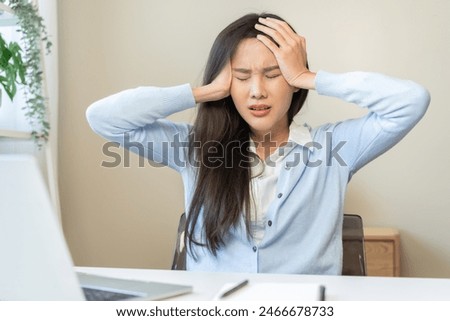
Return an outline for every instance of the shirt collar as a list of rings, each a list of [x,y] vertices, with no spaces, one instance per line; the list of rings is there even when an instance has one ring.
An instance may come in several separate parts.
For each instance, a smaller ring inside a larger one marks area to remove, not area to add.
[[[313,148],[310,143],[312,142],[312,137],[310,131],[310,126],[306,124],[298,124],[294,119],[291,123],[289,130],[289,134],[288,141],[298,145],[303,146],[309,149]],[[256,153],[255,144],[252,138],[250,136],[250,150]]]
[[[306,124],[298,124],[294,119],[291,124],[289,128],[289,136],[288,141],[309,148],[307,149],[311,149],[312,147],[310,143],[312,142],[312,137],[310,131],[310,127]]]
[[[310,131],[310,127],[306,124],[299,125],[294,119],[289,128],[289,135],[288,140],[290,147],[284,146],[280,148],[289,148],[289,151],[297,145],[303,146],[311,150],[312,148],[311,144],[312,138]],[[258,177],[264,172],[265,168],[264,160],[263,162],[258,158],[256,163],[252,168],[252,178]],[[255,143],[250,136],[250,151],[256,153]],[[272,157],[272,161],[276,161],[282,159],[276,152],[268,157]]]

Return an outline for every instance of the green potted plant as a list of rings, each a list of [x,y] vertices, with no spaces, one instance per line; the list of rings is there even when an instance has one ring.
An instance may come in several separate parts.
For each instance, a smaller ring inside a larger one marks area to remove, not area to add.
[[[15,42],[10,42],[9,44],[4,40],[2,35],[0,33],[0,84],[12,101],[17,91],[17,84],[25,84],[25,67],[22,59],[20,46]],[[2,92],[0,91],[0,102],[1,104]]]
[[[37,8],[28,0],[0,0],[0,2],[10,8],[18,20],[17,25],[18,29],[21,33],[22,51],[18,45],[13,43],[8,44],[3,40],[5,50],[1,54],[5,53],[4,61],[0,59],[0,63],[5,62],[5,82],[1,81],[3,86],[9,97],[14,96],[17,83],[23,83],[26,105],[24,106],[25,114],[32,128],[32,136],[39,146],[48,140],[50,125],[48,121],[46,97],[44,97],[43,86],[42,47],[48,55],[50,51],[51,43],[48,38],[43,19],[39,14]]]

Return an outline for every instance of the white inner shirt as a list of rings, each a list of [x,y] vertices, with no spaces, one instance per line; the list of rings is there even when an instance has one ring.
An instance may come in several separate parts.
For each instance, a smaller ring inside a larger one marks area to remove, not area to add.
[[[259,244],[264,237],[267,221],[267,212],[272,202],[277,194],[277,182],[282,166],[282,161],[292,148],[297,144],[303,144],[307,141],[309,142],[311,137],[308,128],[302,125],[297,125],[294,120],[289,127],[289,133],[288,144],[278,148],[264,161],[258,158],[258,164],[251,168],[251,192],[252,200],[250,209],[251,225],[250,229],[255,244]],[[254,141],[250,139],[250,151],[256,154],[256,147]]]
[[[267,158],[272,161],[268,163],[259,159],[257,166],[252,167],[251,192],[252,197],[251,212],[251,228],[250,230],[255,243],[259,244],[264,235],[266,222],[266,214],[269,207],[275,197],[279,171],[281,166],[279,166],[281,158],[278,154],[279,149],[278,149]]]

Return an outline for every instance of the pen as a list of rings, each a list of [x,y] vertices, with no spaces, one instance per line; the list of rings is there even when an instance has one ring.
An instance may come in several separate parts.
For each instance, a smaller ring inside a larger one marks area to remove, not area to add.
[[[223,294],[219,297],[222,298],[226,297],[234,293],[242,288],[248,284],[248,279],[245,280],[237,284],[227,291],[223,293]]]

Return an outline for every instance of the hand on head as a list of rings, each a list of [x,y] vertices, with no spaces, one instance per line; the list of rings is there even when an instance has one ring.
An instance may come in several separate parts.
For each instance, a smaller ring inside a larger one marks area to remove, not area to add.
[[[221,97],[218,99],[221,99],[229,96],[230,94],[230,90],[232,78],[231,64],[229,59],[222,69],[217,77],[212,81],[211,85],[212,85],[221,93]]]
[[[231,81],[232,77],[230,60],[228,61],[222,69],[218,76],[209,84],[205,86],[194,88],[193,92],[196,103],[199,103],[211,101],[217,101],[224,98],[228,97],[230,94]]]
[[[255,26],[256,29],[264,33],[266,35],[258,35],[257,39],[261,41],[274,55],[278,63],[283,76],[290,85],[297,88],[314,89],[313,76],[314,74],[309,71],[307,66],[306,39],[294,32],[286,22],[272,18],[259,18],[258,22]],[[269,35],[273,40],[269,39]]]
[[[219,39],[211,51],[212,55],[210,57],[211,61],[221,60],[226,56],[223,53],[236,48],[242,40],[247,39],[249,34],[253,37],[255,37],[273,53],[283,77],[290,86],[299,89],[315,89],[315,73],[309,71],[307,64],[307,59],[305,39],[299,35],[284,21],[274,18],[259,18],[255,24],[256,19],[251,15],[242,18],[229,26],[216,38]],[[197,103],[220,100],[230,95],[231,81],[232,83],[231,62],[227,61],[224,67],[211,83],[194,89],[194,95]],[[242,22],[243,21],[254,19],[250,25]],[[213,74],[217,73],[214,69]],[[253,29],[253,32],[247,28]]]

